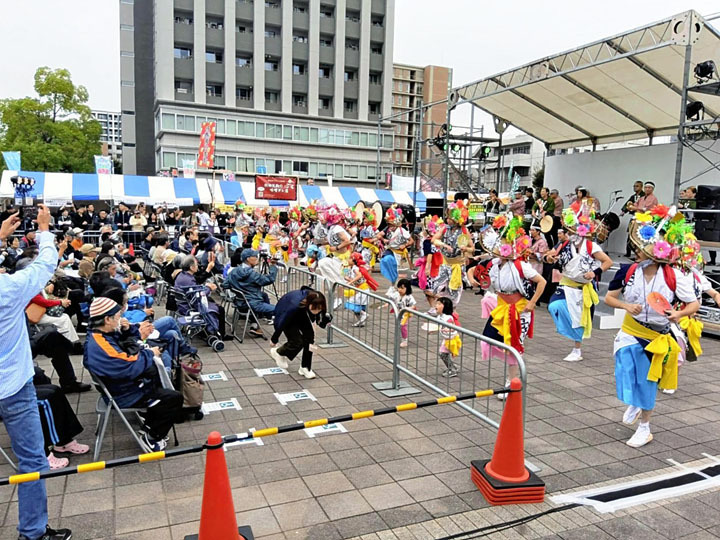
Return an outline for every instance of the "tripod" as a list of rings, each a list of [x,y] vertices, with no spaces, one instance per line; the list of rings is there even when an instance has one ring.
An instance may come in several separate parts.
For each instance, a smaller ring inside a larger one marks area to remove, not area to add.
[[[261,252],[261,258],[259,266],[260,267],[259,272],[262,274],[269,274],[270,265],[268,261],[270,255]],[[275,298],[279,298],[275,282],[273,280],[272,287]]]

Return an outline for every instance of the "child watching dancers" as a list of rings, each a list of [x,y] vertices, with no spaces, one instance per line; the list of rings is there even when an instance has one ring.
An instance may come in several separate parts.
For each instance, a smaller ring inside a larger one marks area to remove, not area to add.
[[[440,325],[439,332],[443,340],[439,349],[440,358],[447,368],[442,372],[443,376],[450,378],[458,376],[458,368],[451,359],[458,356],[462,345],[462,341],[457,331],[453,329]],[[437,318],[442,322],[459,326],[459,321],[457,315],[454,311],[453,302],[448,298],[442,297],[436,299],[435,308],[438,314]]]
[[[396,287],[391,287],[386,295],[396,303],[398,310],[407,309],[416,309],[417,303],[415,299],[412,295],[412,287],[409,279],[403,278],[397,281]],[[411,314],[405,313],[401,322],[401,332],[402,340],[399,346],[404,348],[408,346],[408,324]]]

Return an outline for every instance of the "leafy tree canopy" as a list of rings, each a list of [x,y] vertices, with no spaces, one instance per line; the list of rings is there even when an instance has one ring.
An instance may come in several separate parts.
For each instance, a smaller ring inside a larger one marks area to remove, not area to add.
[[[86,104],[89,98],[86,87],[74,85],[68,70],[39,67],[34,75],[34,87],[38,98],[0,99],[0,151],[20,151],[24,170],[56,172],[94,172],[94,155],[99,154],[101,149],[100,139],[101,125],[92,117],[90,108]],[[0,159],[0,170],[6,168],[4,161]]]

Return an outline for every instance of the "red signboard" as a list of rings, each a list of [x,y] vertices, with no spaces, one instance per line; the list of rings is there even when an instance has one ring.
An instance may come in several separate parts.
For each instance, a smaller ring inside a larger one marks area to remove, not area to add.
[[[298,181],[297,177],[271,176],[266,176],[256,175],[255,180],[255,198],[267,200],[282,200],[293,201],[297,200],[297,189]]]
[[[198,168],[202,168],[211,169],[214,164],[216,126],[216,122],[203,122],[201,127],[199,151],[197,164]]]

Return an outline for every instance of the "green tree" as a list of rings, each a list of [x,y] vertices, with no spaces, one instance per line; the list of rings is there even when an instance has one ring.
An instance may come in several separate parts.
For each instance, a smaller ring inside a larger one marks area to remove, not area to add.
[[[542,187],[544,187],[544,164],[533,172],[533,176],[532,185],[534,189],[536,194],[540,194],[539,193]]]
[[[101,149],[100,141],[101,125],[92,118],[90,109],[87,105],[88,93],[86,87],[74,85],[68,70],[39,67],[35,74],[34,88],[39,97],[0,100],[0,150],[21,151],[23,170],[58,172],[94,172],[94,155],[99,154]],[[0,170],[5,168],[4,160],[0,165]]]

